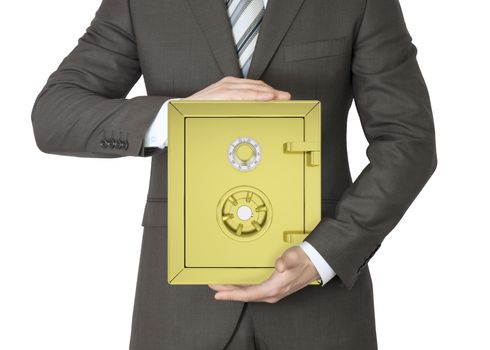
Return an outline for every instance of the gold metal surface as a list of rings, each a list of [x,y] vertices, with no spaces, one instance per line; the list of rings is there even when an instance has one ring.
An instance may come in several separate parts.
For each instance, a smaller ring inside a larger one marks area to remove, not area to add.
[[[168,284],[257,284],[268,278],[273,271],[275,260],[289,247],[299,244],[321,219],[321,127],[320,102],[316,100],[298,101],[214,101],[176,100],[168,103]]]

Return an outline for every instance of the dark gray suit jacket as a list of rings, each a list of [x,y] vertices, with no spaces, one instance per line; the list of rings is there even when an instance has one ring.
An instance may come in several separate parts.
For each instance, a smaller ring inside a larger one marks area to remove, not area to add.
[[[274,304],[252,303],[256,326],[272,349],[298,348],[298,344],[313,349],[376,349],[376,338],[371,279],[367,263],[419,193],[434,171],[437,163],[433,120],[428,93],[416,60],[416,49],[408,32],[397,0],[269,0],[248,77],[262,80],[278,89],[289,91],[294,99],[317,99],[322,101],[322,220],[306,239],[323,255],[338,275],[324,287],[309,286]],[[242,77],[223,0],[103,0],[90,26],[74,48],[50,77],[34,103],[32,119],[37,145],[44,153],[84,157],[153,156],[148,195],[143,220],[144,231],[131,338],[131,349],[221,349],[230,336],[242,308],[243,302],[214,301],[214,292],[206,286],[169,286],[166,282],[167,149],[144,150],[144,135],[164,101],[172,97],[186,97],[228,75]],[[353,183],[349,170],[346,146],[346,119],[354,99],[369,146],[367,152],[370,163]],[[142,74],[149,95],[126,100],[127,94]]]

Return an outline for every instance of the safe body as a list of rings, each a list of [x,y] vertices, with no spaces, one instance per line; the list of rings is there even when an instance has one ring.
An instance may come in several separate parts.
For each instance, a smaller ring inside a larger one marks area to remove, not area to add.
[[[316,100],[298,101],[214,101],[179,100],[168,102],[168,284],[257,284],[268,278],[273,271],[275,260],[289,247],[299,244],[321,219],[321,134],[321,119],[320,102]],[[311,284],[320,284],[318,279]]]

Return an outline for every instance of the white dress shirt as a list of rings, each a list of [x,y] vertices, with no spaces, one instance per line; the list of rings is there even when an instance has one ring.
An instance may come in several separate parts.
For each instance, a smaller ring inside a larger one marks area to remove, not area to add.
[[[144,140],[144,147],[154,147],[163,148],[167,147],[167,137],[168,131],[167,127],[168,109],[168,102],[172,100],[177,100],[182,98],[174,98],[166,101],[162,106],[156,117],[146,132]],[[321,278],[323,286],[336,275],[332,268],[322,256],[309,242],[304,241],[298,246],[300,246],[312,262],[319,274]],[[267,7],[267,0],[264,0],[264,7]]]

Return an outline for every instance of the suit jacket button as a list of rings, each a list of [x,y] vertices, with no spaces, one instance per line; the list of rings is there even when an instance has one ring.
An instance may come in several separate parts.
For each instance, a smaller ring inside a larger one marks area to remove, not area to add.
[[[119,138],[116,142],[115,147],[118,149],[122,149],[123,147],[123,143]]]
[[[112,150],[115,146],[115,140],[112,138],[110,138],[108,144],[109,142],[109,146]]]

